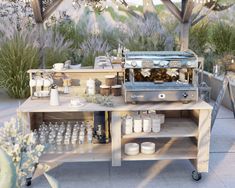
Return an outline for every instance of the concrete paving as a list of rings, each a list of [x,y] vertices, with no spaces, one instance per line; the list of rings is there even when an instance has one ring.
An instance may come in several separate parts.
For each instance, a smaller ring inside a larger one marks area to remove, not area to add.
[[[66,163],[50,171],[49,174],[56,178],[60,183],[62,188],[92,188],[96,187],[109,188],[165,188],[163,187],[172,188],[234,188],[235,186],[235,122],[232,112],[225,108],[221,107],[211,135],[211,147],[209,173],[203,174],[202,179],[198,182],[193,181],[191,177],[191,173],[193,169],[189,161],[185,160],[169,161],[155,161],[133,162],[123,162],[121,167],[111,167],[111,162],[76,163]],[[15,110],[21,101],[9,99],[6,94],[0,91],[0,124],[16,114]],[[44,176],[40,176],[33,181],[32,188],[50,188]]]

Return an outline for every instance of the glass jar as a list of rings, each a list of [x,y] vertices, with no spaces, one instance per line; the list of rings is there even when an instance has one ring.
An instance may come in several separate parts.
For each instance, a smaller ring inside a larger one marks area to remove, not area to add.
[[[161,126],[161,118],[160,120],[159,116],[155,115],[153,116],[152,117],[152,131],[156,133],[160,132]]]
[[[87,129],[87,141],[90,145],[92,143],[93,135],[93,131],[91,126],[88,126]]]
[[[85,127],[81,126],[78,139],[79,140],[79,144],[84,144],[85,140]]]

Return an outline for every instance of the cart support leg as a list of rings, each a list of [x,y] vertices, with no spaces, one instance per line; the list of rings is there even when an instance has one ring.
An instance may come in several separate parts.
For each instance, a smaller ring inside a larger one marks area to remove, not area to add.
[[[112,112],[111,129],[112,147],[112,166],[121,166],[121,119],[122,113],[118,112]]]

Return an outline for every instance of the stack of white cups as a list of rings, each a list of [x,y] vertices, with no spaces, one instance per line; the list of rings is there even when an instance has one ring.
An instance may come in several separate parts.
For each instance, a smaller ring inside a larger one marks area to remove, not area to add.
[[[95,80],[94,80],[90,78],[91,79],[87,80],[87,84],[86,82],[87,88],[87,94],[90,95],[95,95]]]

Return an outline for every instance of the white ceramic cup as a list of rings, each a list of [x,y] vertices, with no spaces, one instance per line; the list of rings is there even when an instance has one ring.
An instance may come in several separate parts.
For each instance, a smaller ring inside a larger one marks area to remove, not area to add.
[[[41,79],[37,79],[36,82],[36,86],[39,87],[43,86],[44,79],[40,78]]]
[[[143,120],[143,131],[148,133],[151,132],[152,125],[151,124],[151,118],[147,117],[144,117]]]
[[[64,66],[64,64],[62,63],[57,63],[53,65],[53,69],[58,70],[63,70]]]
[[[51,84],[51,80],[47,79],[44,79],[43,85],[45,86],[43,87],[49,87]]]
[[[130,116],[126,116],[125,120],[124,118],[123,127],[123,133],[126,134],[131,134],[133,131],[133,118]]]
[[[32,79],[31,79],[29,83],[30,87],[35,87],[36,85],[36,80]]]
[[[135,133],[139,133],[142,132],[142,119],[139,117],[135,117],[134,120],[134,131]]]

